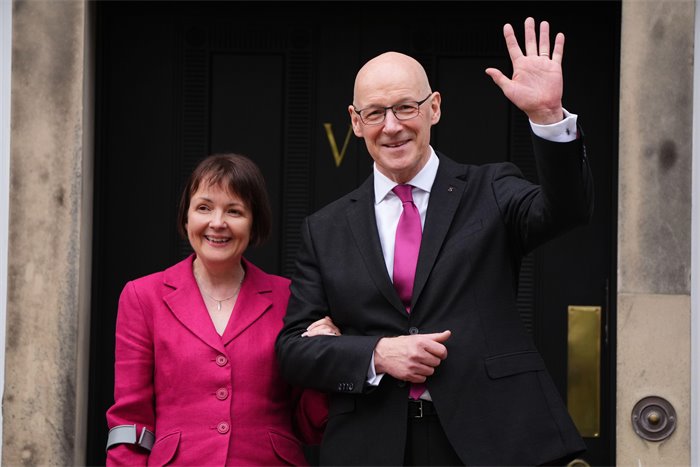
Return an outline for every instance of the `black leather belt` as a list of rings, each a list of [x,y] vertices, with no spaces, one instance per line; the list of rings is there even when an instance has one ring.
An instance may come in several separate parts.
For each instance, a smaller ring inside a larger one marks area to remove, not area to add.
[[[422,418],[437,415],[434,405],[431,401],[423,400],[422,399],[416,400],[409,399],[408,404],[408,418]]]

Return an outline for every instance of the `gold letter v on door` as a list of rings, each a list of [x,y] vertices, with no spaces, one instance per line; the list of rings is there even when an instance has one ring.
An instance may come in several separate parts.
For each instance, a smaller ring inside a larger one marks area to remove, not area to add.
[[[352,131],[352,127],[350,124],[341,150],[338,152],[338,147],[332,129],[332,123],[324,123],[323,125],[326,132],[327,137],[331,150],[332,154],[336,167],[339,167],[342,162],[345,155]]]

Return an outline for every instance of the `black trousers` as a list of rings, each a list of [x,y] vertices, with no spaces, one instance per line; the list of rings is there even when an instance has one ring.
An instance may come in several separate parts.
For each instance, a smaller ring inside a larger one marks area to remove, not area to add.
[[[459,466],[464,465],[457,455],[448,440],[442,427],[432,404],[427,401],[409,401],[408,418],[408,428],[404,462],[404,466]]]
[[[449,442],[440,423],[432,403],[425,401],[409,401],[408,412],[408,428],[404,459],[404,466],[462,466],[465,464],[460,459]],[[545,466],[557,466],[562,467],[567,466],[569,462],[575,459],[576,455],[571,455],[564,458],[554,460],[540,465]]]

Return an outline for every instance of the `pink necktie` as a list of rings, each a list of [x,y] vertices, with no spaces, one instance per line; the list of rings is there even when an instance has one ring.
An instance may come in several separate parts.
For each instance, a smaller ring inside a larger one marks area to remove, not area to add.
[[[413,201],[411,185],[397,185],[392,189],[403,203],[403,210],[399,220],[396,232],[394,257],[393,280],[394,285],[408,313],[410,313],[410,308],[416,268],[422,233],[420,215]],[[425,389],[424,384],[411,384],[409,396],[413,399],[418,399]]]

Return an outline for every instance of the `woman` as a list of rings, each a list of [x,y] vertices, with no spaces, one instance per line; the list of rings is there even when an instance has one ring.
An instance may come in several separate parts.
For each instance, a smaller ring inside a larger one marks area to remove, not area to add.
[[[263,176],[252,161],[240,154],[210,155],[200,163],[189,178],[181,197],[178,216],[179,233],[188,239],[195,253],[166,270],[128,282],[120,296],[116,331],[114,404],[106,412],[110,430],[106,465],[306,465],[301,443],[318,444],[327,418],[326,400],[322,393],[290,387],[279,374],[273,346],[285,313],[289,295],[289,279],[265,273],[242,256],[249,245],[259,245],[270,235],[271,212]],[[309,327],[309,336],[340,333],[327,318]]]

